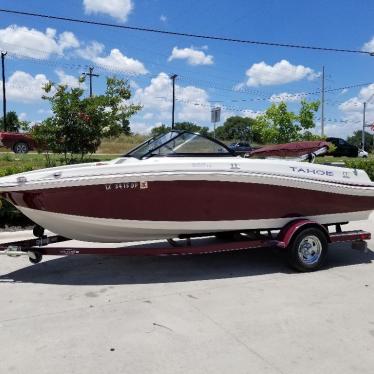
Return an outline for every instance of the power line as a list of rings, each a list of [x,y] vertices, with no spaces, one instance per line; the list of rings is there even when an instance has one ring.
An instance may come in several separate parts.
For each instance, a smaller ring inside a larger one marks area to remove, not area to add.
[[[215,81],[191,77],[187,74],[179,74],[178,76],[181,80],[194,83],[203,84],[210,88],[242,94],[258,94],[257,98],[244,100],[241,101],[255,101],[268,100],[272,95],[274,99],[282,97],[286,98],[299,97],[303,97],[311,95],[320,95],[323,90],[318,90],[304,93],[298,93],[285,95],[275,96],[270,93],[263,90],[253,89],[242,87],[241,88],[225,87],[216,84],[216,79]],[[63,67],[74,70],[88,69],[90,65],[86,64],[75,64],[59,61],[61,60],[48,60],[49,56],[46,52],[39,49],[21,46],[19,51],[9,51],[9,46],[17,47],[16,44],[5,42],[0,43],[8,46],[8,55],[18,58],[24,58],[32,61],[51,66]],[[156,77],[159,75],[150,73],[125,72],[118,69],[118,67],[110,64],[100,63],[100,65],[91,64],[96,69],[102,72],[112,72],[127,77],[139,77],[143,76]],[[328,89],[324,90],[325,93],[329,93],[346,89],[362,87],[374,83],[372,82],[368,83],[363,83]],[[31,51],[38,55],[43,54],[45,55],[42,57],[30,57]],[[225,82],[236,82],[234,81],[225,79]],[[22,49],[28,50],[30,53],[25,53]]]
[[[327,52],[337,52],[359,54],[364,54],[374,56],[374,53],[366,51],[349,49],[324,47],[305,45],[301,45],[289,43],[278,43],[274,42],[239,39],[228,37],[226,37],[180,32],[171,31],[151,28],[132,26],[128,26],[108,23],[82,19],[50,15],[46,14],[26,12],[0,8],[0,12],[12,14],[50,19],[76,23],[116,28],[136,31],[140,31],[166,35],[178,36],[229,42],[245,44],[260,45],[278,47],[303,49],[324,51]]]
[[[265,113],[265,111],[257,111],[249,109],[236,107],[234,106],[221,105],[221,109],[222,108],[229,111],[244,113],[249,113],[255,115],[261,115]],[[211,108],[211,105],[205,102],[196,102],[189,100],[181,98],[176,98],[176,101],[182,102],[190,105]],[[350,124],[349,123],[355,124],[361,122],[361,120],[357,120],[355,121],[346,119],[342,119],[330,117],[324,118],[328,122]],[[166,97],[157,97],[157,99],[169,102],[171,101],[171,99]],[[318,121],[322,118],[316,116],[315,120]]]

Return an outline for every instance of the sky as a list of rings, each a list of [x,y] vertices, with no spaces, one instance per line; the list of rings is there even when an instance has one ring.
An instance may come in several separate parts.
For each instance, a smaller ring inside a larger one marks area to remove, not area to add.
[[[93,79],[93,90],[97,95],[105,91],[105,77],[115,75],[131,82],[132,102],[141,104],[144,108],[129,122],[134,133],[147,133],[155,126],[171,123],[172,89],[170,75],[177,74],[176,87],[176,121],[189,121],[210,127],[210,109],[219,105],[222,109],[221,124],[227,117],[235,115],[254,117],[262,113],[274,102],[286,101],[290,110],[297,112],[302,98],[311,101],[320,99],[322,65],[325,67],[325,89],[335,89],[325,94],[325,133],[329,136],[345,137],[362,127],[362,102],[367,101],[367,124],[374,123],[374,57],[366,54],[328,52],[233,43],[110,28],[9,14],[0,12],[0,49],[8,53],[5,59],[8,111],[15,110],[23,120],[39,122],[51,115],[49,103],[41,99],[42,87],[48,80],[74,87],[79,84],[77,78],[92,65],[99,77]],[[374,52],[374,3],[369,0],[310,1],[302,0],[183,0],[70,0],[58,1],[36,0],[0,0],[0,8],[132,26],[243,39],[370,51]],[[320,132],[320,111],[315,131]],[[82,85],[88,95],[87,82]]]

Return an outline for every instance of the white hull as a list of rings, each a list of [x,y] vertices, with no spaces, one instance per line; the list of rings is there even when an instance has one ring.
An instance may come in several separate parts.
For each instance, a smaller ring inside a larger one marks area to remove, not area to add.
[[[296,217],[250,220],[210,221],[194,221],[190,222],[176,221],[141,221],[131,220],[109,219],[87,217],[62,214],[30,209],[22,207],[18,207],[23,213],[36,223],[43,227],[47,227],[50,231],[55,232],[68,238],[88,241],[108,243],[115,243],[131,241],[165,239],[174,238],[181,234],[207,233],[212,232],[275,228],[281,228],[294,219],[307,218],[320,224],[324,224],[362,220],[367,220],[372,210],[365,211],[304,217]]]

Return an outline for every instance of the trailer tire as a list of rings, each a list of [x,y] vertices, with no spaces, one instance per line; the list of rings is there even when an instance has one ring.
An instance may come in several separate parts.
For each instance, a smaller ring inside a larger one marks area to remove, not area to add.
[[[317,270],[324,264],[328,250],[328,241],[325,233],[321,229],[314,227],[310,227],[302,230],[297,233],[290,243],[287,248],[288,261],[291,267],[301,272],[308,272]]]

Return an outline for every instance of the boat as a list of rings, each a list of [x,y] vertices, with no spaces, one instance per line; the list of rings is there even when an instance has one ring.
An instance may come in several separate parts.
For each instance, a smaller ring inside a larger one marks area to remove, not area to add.
[[[312,161],[315,155],[327,150],[327,142],[315,142],[288,146],[288,153],[296,153],[297,157],[281,159],[275,156],[288,157],[283,146],[282,151],[270,149],[270,158],[264,158],[267,150],[257,150],[249,157],[239,157],[223,143],[215,139],[186,131],[174,131],[149,139],[123,156],[107,162],[94,162],[43,169],[0,178],[0,194],[39,226],[70,239],[107,243],[161,239],[213,234],[279,229],[296,219],[307,219],[322,225],[330,225],[366,219],[374,208],[374,185],[365,171],[301,161],[302,159]]]

